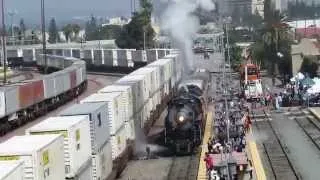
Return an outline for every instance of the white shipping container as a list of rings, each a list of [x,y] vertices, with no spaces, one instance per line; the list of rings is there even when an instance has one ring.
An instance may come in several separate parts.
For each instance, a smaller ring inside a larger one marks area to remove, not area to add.
[[[147,96],[149,99],[154,91],[154,82],[152,82],[153,76],[154,76],[153,71],[152,69],[146,68],[138,68],[140,69],[136,70],[129,74],[129,76],[130,76],[134,75],[132,76],[139,75],[144,76],[144,80],[146,84],[146,88]]]
[[[81,104],[86,103],[106,102],[107,102],[107,106],[106,110],[108,115],[108,119],[110,130],[110,134],[113,135],[114,135],[119,128],[124,124],[124,120],[120,113],[124,112],[123,108],[126,106],[122,103],[121,94],[121,92],[113,92],[115,93],[101,94],[93,94],[84,99],[80,101]]]
[[[92,154],[95,154],[99,152],[104,145],[107,140],[110,139],[110,130],[107,113],[106,111],[107,107],[107,103],[102,102],[100,103],[95,103],[75,104],[72,106],[63,111],[58,115],[63,116],[68,116],[83,115],[87,116],[88,121],[90,122],[90,134],[91,142]]]
[[[70,180],[93,180],[93,176],[92,171],[93,171],[92,164],[92,158],[90,155],[90,159],[88,159],[81,169],[79,173],[74,177],[72,178],[67,178]]]
[[[157,62],[163,60],[161,59],[157,61],[149,64],[145,67],[151,67],[149,68],[155,67],[159,69],[159,73],[160,75],[159,74],[160,88],[163,85],[166,80],[167,76],[166,78],[165,68],[165,64]]]
[[[163,72],[161,73],[161,77],[163,73],[165,78],[164,81],[168,81],[171,78],[173,70],[172,71],[173,64],[172,66],[173,60],[171,59],[159,59],[159,60],[152,63],[148,65],[148,67],[153,66],[163,66],[164,69],[162,69]]]
[[[30,136],[15,136],[4,142],[0,144],[0,159],[20,160],[24,160],[24,179],[33,180],[61,180],[65,178],[64,162],[63,137],[62,135],[34,135]]]
[[[127,138],[125,125],[123,125],[116,133],[115,135],[111,135],[111,139],[112,153],[112,160],[114,160],[122,154],[126,148],[126,140]]]
[[[82,71],[83,71],[81,66],[77,65],[76,75],[77,83],[76,85],[78,86],[79,85],[83,82]]]
[[[119,106],[119,120],[120,118],[123,122],[129,119],[127,118],[129,117],[127,113],[128,113],[128,109],[127,111],[128,106],[127,103],[128,103],[128,99],[126,99],[125,92],[117,91],[119,92],[107,92],[101,93],[97,92],[100,94],[103,94],[112,96],[114,94],[119,94],[120,98],[119,101],[120,99]]]
[[[133,113],[132,111],[133,116],[139,111],[143,104],[143,99],[141,90],[142,84],[142,82],[136,81],[118,81],[113,85],[120,86],[129,86],[131,87],[132,101],[133,109]]]
[[[133,113],[132,98],[132,90],[130,86],[125,86],[109,85],[111,86],[107,86],[98,91],[98,93],[104,93],[117,92],[121,92],[123,93],[122,100],[126,107],[125,108],[126,112],[124,113],[126,114],[125,121],[130,120],[128,119],[132,118]]]
[[[23,161],[19,161],[3,160],[5,161],[0,160],[0,180],[23,180],[23,173],[24,163]]]
[[[130,120],[125,122],[126,135],[126,139],[131,140],[135,140],[136,135],[135,130],[136,130],[135,123],[134,119],[130,119]]]
[[[69,88],[70,90],[70,79],[69,74],[62,71],[61,71],[54,73],[55,77],[55,87],[57,95],[62,93],[68,90]]]
[[[10,114],[15,112],[20,109],[19,99],[19,95],[18,86],[14,86],[16,85],[12,86],[0,87],[0,117],[3,117]]]
[[[147,100],[149,97],[148,90],[151,90],[150,89],[149,87],[149,89],[148,88],[150,84],[147,85],[147,83],[145,77],[142,75],[130,75],[130,74],[124,77],[117,81],[121,83],[124,82],[139,82],[139,86],[138,93],[139,93],[138,95],[142,97],[142,103],[144,104]]]
[[[44,90],[44,97],[47,98],[51,98],[57,95],[55,89],[55,75],[53,74],[49,74],[51,75],[47,75],[43,76]]]
[[[92,155],[92,172],[93,180],[103,180],[105,179],[111,174],[113,165],[112,160],[112,147],[110,142],[108,141],[103,147],[96,155]]]
[[[60,134],[64,136],[64,151],[65,169],[66,177],[70,178],[74,177],[81,172],[81,167],[83,167],[91,156],[91,149],[90,126],[88,116],[82,115],[78,116],[69,116],[51,117],[43,121],[28,129],[27,128],[26,134],[30,135],[51,134]]]

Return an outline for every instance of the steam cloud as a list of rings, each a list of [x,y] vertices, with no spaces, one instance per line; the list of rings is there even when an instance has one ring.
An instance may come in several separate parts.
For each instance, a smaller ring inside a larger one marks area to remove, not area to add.
[[[169,32],[171,37],[174,41],[174,42],[183,53],[185,61],[183,64],[186,71],[190,71],[194,69],[194,64],[193,59],[194,59],[192,51],[193,42],[193,38],[197,31],[200,26],[199,19],[192,13],[199,7],[202,9],[207,11],[214,10],[215,6],[212,0],[169,0],[169,4],[162,17],[161,26],[164,31]]]

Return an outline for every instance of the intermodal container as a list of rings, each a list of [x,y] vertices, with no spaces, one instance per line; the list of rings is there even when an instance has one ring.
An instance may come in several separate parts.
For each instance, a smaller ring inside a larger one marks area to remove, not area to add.
[[[92,155],[92,172],[93,180],[101,180],[105,179],[111,174],[113,165],[112,160],[112,147],[110,141],[107,141],[102,148],[96,155]]]
[[[57,95],[56,93],[55,82],[55,74],[53,74],[55,73],[43,76],[44,90],[44,96],[47,100],[47,98],[51,98]]]
[[[126,142],[127,136],[125,126],[124,124],[114,135],[111,135],[112,154],[112,160],[114,160],[121,155],[124,151],[126,147]]]
[[[8,86],[0,87],[0,117],[5,117],[3,116],[9,115],[19,110],[20,109],[19,96],[19,87],[16,85],[11,85],[13,86]]]
[[[129,81],[116,81],[116,83],[114,85],[122,87],[130,86],[131,90],[132,98],[132,105],[133,113],[132,111],[133,116],[138,112],[143,104],[143,100],[141,92],[141,89],[140,89],[142,85],[141,82],[135,81],[127,82]]]
[[[70,76],[70,86],[71,88],[75,88],[77,85],[77,70],[76,69],[72,69],[69,74]]]
[[[31,81],[24,83],[19,86],[19,96],[20,108],[25,108],[29,106],[44,100],[44,91],[43,80],[34,80],[36,81]]]
[[[124,119],[122,115],[120,114],[124,112],[124,110],[123,110],[125,106],[122,102],[121,92],[113,92],[115,93],[101,94],[93,94],[84,99],[80,101],[81,104],[86,103],[106,102],[107,102],[107,106],[106,110],[108,114],[108,119],[110,130],[110,134],[113,135],[117,132],[117,131],[124,123]]]
[[[134,119],[131,119],[125,122],[126,135],[126,139],[131,140],[135,140],[136,134],[136,128]]]
[[[64,156],[65,164],[64,162],[65,168],[66,178],[73,178],[77,176],[83,170],[81,169],[91,157],[91,149],[90,128],[90,124],[87,116],[83,115],[81,116],[69,116],[51,117],[45,120],[26,130],[26,134],[31,135],[54,134],[59,134],[63,135],[64,139]]]
[[[110,140],[110,130],[107,113],[106,108],[107,110],[107,103],[101,102],[102,103],[75,104],[61,112],[59,115],[61,116],[65,116],[67,117],[77,115],[86,115],[88,120],[90,123],[90,130],[91,146],[92,154],[97,154],[103,147],[105,143],[109,138]]]
[[[117,83],[121,83],[122,84],[128,82],[137,82],[138,86],[138,94],[139,98],[143,98],[140,101],[141,103],[139,107],[137,108],[141,108],[143,105],[147,100],[149,98],[148,93],[149,89],[147,89],[149,85],[147,85],[147,83],[145,79],[145,76],[141,75],[128,75],[124,77],[117,81]]]
[[[13,161],[9,160],[11,161],[0,161],[0,180],[23,180],[23,174],[24,162],[22,161]]]
[[[132,118],[133,107],[132,106],[132,90],[130,86],[123,86],[109,85],[111,86],[107,86],[98,91],[98,93],[106,93],[121,92],[123,93],[122,98],[122,100],[125,105],[125,121],[130,120],[128,119]]]
[[[30,136],[15,136],[4,142],[0,144],[0,161],[5,160],[23,160],[25,164],[24,165],[24,179],[33,180],[61,180],[65,178],[65,170],[63,164],[64,164],[63,137],[62,135],[34,135]]]
[[[92,170],[93,172],[92,163],[92,158],[90,155],[90,159],[88,159],[86,163],[81,168],[80,172],[74,177],[72,178],[67,178],[70,180],[93,180],[93,174]]]

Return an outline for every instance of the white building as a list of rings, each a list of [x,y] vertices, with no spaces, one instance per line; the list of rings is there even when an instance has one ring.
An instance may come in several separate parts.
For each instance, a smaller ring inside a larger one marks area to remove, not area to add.
[[[118,25],[122,26],[127,24],[131,21],[129,19],[122,17],[114,17],[116,18],[111,18],[109,19],[109,23],[102,24],[102,26],[113,25]]]
[[[252,14],[255,14],[257,11],[259,15],[263,17],[264,17],[264,0],[252,0],[252,4],[251,11],[252,9]]]
[[[276,10],[280,10],[278,11],[283,12],[286,10],[287,10],[288,6],[288,0],[273,0],[273,4]]]

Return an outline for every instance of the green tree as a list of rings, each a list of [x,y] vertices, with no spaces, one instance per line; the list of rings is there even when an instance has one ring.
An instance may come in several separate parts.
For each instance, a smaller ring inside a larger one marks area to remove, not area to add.
[[[100,32],[102,40],[103,39],[117,39],[120,35],[121,29],[122,31],[122,26],[118,25],[106,25],[108,26],[104,26],[101,28],[101,32]]]
[[[317,75],[318,65],[317,61],[318,62],[315,58],[305,57],[304,56],[303,62],[301,66],[301,67],[300,71],[305,74],[306,73],[311,77],[313,77]]]
[[[140,0],[141,10],[138,12],[134,13],[131,22],[123,27],[119,36],[116,40],[116,43],[118,47],[123,48],[128,48],[143,49],[144,45],[144,41],[145,39],[145,44],[147,48],[153,47],[154,45],[154,39],[155,33],[151,25],[151,15],[153,8],[152,3],[148,0]]]
[[[85,32],[86,40],[97,40],[99,37],[98,32],[97,34],[98,30],[98,27],[96,18],[92,15],[91,14],[91,19],[86,24]]]
[[[71,33],[73,32],[73,28],[71,24],[67,24],[67,25],[62,28],[64,29],[62,29],[66,39],[66,42],[69,42]]]
[[[72,30],[75,36],[75,37],[73,38],[78,39],[79,34],[80,30],[80,26],[77,24],[73,24],[72,26]]]
[[[25,38],[26,24],[25,26],[24,19],[20,19],[20,26],[19,37],[18,37],[21,42],[23,42],[23,41]]]
[[[57,43],[57,42],[59,39],[59,35],[58,30],[55,19],[53,17],[50,21],[49,28],[49,37],[48,42],[51,43]]]
[[[280,59],[277,54],[281,49],[285,52],[281,52],[282,54],[286,52],[290,52],[290,50],[285,50],[290,48],[288,30],[288,25],[284,23],[285,17],[284,19],[284,15],[279,12],[272,9],[270,0],[265,0],[264,10],[265,19],[264,17],[265,23],[265,27],[264,25],[262,40],[263,40],[266,58],[267,61],[266,64],[267,65],[271,75],[272,75],[272,81],[274,85],[275,83],[276,71],[278,70],[277,66],[280,61]]]

